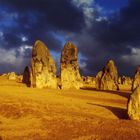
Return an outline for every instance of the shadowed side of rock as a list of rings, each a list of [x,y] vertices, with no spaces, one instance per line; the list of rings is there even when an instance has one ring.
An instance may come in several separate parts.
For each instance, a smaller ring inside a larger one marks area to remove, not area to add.
[[[61,56],[60,72],[61,82],[61,89],[68,89],[72,88],[81,89],[79,88],[83,86],[83,84],[82,79],[79,71],[78,58],[78,51],[77,47],[70,42],[69,42],[67,43],[66,43],[62,51]]]
[[[95,81],[95,88],[99,90],[100,89],[101,81],[101,80],[103,73],[102,71],[99,71],[96,76]]]
[[[133,90],[138,86],[140,85],[140,66],[138,66],[136,71],[135,74],[132,84],[132,90]]]
[[[51,56],[49,51],[47,47],[44,43],[39,40],[37,41],[36,41],[33,47],[32,53],[31,68],[31,83],[33,87],[41,88],[45,87],[52,88],[57,88],[56,71],[56,65],[54,60]]]
[[[31,86],[31,82],[30,71],[28,66],[26,66],[24,70],[22,82],[26,84],[28,88],[29,87]]]

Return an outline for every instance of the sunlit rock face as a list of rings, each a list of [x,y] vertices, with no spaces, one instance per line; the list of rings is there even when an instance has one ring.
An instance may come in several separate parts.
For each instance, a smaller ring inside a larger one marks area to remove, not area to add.
[[[104,90],[117,90],[118,88],[118,74],[117,67],[116,67],[114,62],[113,60],[109,60],[106,65],[103,69],[101,73],[100,71],[96,76],[96,85],[97,89]]]
[[[17,75],[17,82],[22,83],[23,83],[23,75]]]
[[[118,80],[120,84],[125,85],[132,85],[132,79],[130,77],[126,76],[119,77],[119,80]]]
[[[52,88],[57,88],[56,70],[56,65],[54,60],[51,56],[49,51],[46,45],[42,42],[38,40],[39,41],[36,41],[33,47],[32,52],[31,69],[31,83],[33,87],[41,88],[45,87]]]
[[[72,88],[79,89],[83,86],[83,84],[81,76],[79,72],[78,57],[78,51],[77,47],[70,42],[66,43],[62,51],[61,56],[60,72],[61,82],[61,89],[68,89]]]
[[[123,87],[124,89],[131,90],[132,86],[132,81],[133,81],[130,77],[126,76],[122,76],[118,78],[118,83],[120,88]]]
[[[31,86],[30,72],[29,67],[27,65],[24,70],[22,82],[26,84],[28,88],[29,87]]]
[[[17,77],[15,72],[10,72],[12,73],[8,73],[8,79],[11,80],[16,80]]]
[[[117,66],[116,68],[115,64],[113,60],[109,60],[103,70],[103,74],[101,79],[100,88],[102,90],[117,90],[118,88],[118,75]]]
[[[87,76],[82,76],[83,83],[88,85],[92,85],[95,86],[95,77]]]
[[[134,78],[132,84],[132,90],[134,90],[139,84],[140,86],[140,66],[138,66],[137,70],[136,70]]]
[[[140,120],[140,86],[139,86],[136,88],[135,89],[130,97],[130,99],[128,101],[128,115],[130,119],[135,120]]]
[[[94,89],[95,87],[95,77],[91,76],[82,76],[83,86],[82,88],[85,89]]]

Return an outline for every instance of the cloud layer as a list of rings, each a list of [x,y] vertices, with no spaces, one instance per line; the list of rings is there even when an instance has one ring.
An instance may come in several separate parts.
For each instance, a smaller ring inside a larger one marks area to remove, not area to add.
[[[66,41],[72,41],[78,46],[79,50],[79,59],[81,70],[84,75],[95,75],[104,65],[108,59],[114,59],[119,69],[119,74],[133,75],[137,65],[140,63],[140,38],[140,19],[139,15],[140,11],[140,1],[138,0],[135,1],[131,0],[124,6],[114,11],[109,14],[105,14],[105,12],[101,6],[94,0],[49,0],[11,0],[0,0],[0,65],[2,69],[0,67],[0,72],[11,71],[22,72],[22,68],[30,63],[31,47],[35,40],[39,39],[45,42],[51,51],[54,56],[60,56],[61,50],[63,46]],[[59,63],[58,58],[56,58],[57,62],[57,66]]]

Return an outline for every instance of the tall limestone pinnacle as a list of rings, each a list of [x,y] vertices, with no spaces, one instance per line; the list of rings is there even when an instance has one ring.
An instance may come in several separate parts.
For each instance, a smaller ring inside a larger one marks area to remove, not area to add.
[[[133,91],[129,98],[127,108],[127,112],[130,119],[135,120],[140,120],[140,85],[136,87]]]
[[[139,84],[140,86],[140,66],[138,66],[136,70],[134,78],[132,84],[132,90],[134,90]]]
[[[54,60],[51,56],[49,51],[47,47],[42,41],[38,40],[37,40],[34,45],[32,51],[31,68],[31,85],[34,87],[41,88],[46,87],[53,88],[57,88],[56,71],[56,65]]]
[[[117,90],[118,88],[118,74],[117,67],[116,67],[114,62],[113,60],[109,60],[106,64],[102,71],[101,73],[100,71],[100,77],[99,74],[95,77],[97,78],[96,81],[96,88],[102,90]]]
[[[82,80],[81,76],[79,72],[78,57],[78,49],[73,43],[69,42],[67,43],[66,43],[62,51],[61,55],[60,70],[61,84],[61,88],[64,89],[68,89],[73,88],[80,89],[78,88],[82,87]]]

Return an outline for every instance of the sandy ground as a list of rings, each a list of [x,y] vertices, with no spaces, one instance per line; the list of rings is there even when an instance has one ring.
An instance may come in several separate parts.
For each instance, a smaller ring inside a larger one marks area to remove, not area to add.
[[[10,82],[7,81],[3,82],[0,79],[0,140],[72,140],[135,140],[140,140],[140,122],[128,120],[126,108],[127,102],[130,92],[122,91],[115,92],[111,91],[96,91],[91,89],[87,90],[62,90],[42,89],[38,89],[28,88],[24,85],[20,83]]]

